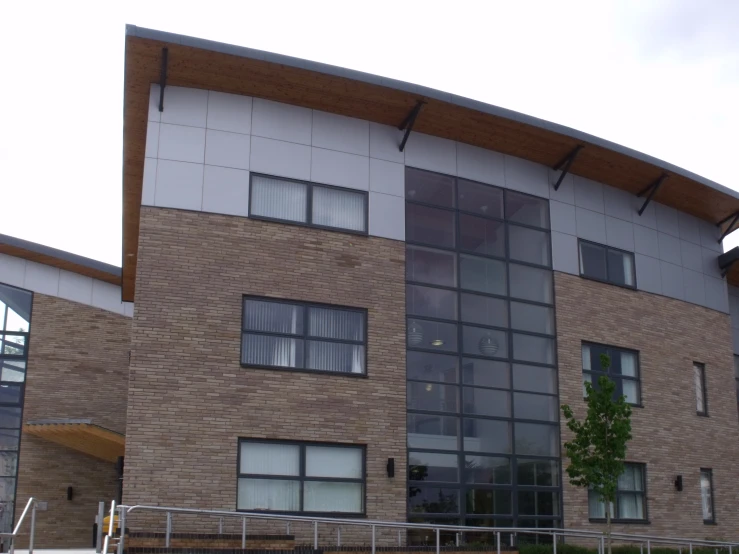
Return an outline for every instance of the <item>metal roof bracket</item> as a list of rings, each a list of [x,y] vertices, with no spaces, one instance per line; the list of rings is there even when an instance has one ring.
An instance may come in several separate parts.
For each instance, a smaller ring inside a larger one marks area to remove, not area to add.
[[[400,130],[405,130],[404,136],[399,146],[399,151],[403,152],[411,131],[422,107],[426,102],[422,100],[417,100],[417,103],[411,111],[398,128]]]
[[[167,77],[168,55],[168,48],[164,47],[162,50],[161,66],[160,77],[160,94],[158,110],[163,113],[164,105],[164,91],[166,84]]]
[[[669,176],[667,173],[663,173],[660,177],[647,187],[638,193],[637,196],[642,197],[645,193],[647,196],[643,205],[638,211],[639,216],[641,216],[646,208],[661,185]]]
[[[721,243],[726,236],[736,229],[736,225],[739,220],[739,211],[737,211],[716,224],[719,228],[725,223],[731,219],[731,222],[718,240],[718,243]]]
[[[558,163],[552,169],[556,171],[561,169],[561,173],[558,179],[554,185],[554,190],[557,191],[570,169],[578,154],[584,147],[583,145],[577,145],[569,154]]]

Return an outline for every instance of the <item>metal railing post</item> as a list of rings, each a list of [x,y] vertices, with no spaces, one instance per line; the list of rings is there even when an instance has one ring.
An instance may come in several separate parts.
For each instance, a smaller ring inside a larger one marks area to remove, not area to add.
[[[557,554],[557,534],[555,533],[553,533],[553,554]]]
[[[605,554],[605,537],[603,536],[601,536],[600,541],[600,546],[601,554]]]
[[[241,541],[242,546],[242,550],[246,549],[246,533],[247,527],[246,522],[246,518],[242,518],[242,543]]]
[[[166,515],[166,519],[165,542],[165,547],[170,548],[171,543],[172,521],[172,513],[167,511]]]
[[[497,533],[496,531],[496,540],[497,550],[497,554],[500,554],[501,552],[501,534],[499,530]]]
[[[402,531],[400,528],[398,531],[398,546],[401,547],[402,547]]]
[[[31,524],[29,542],[29,546],[28,550],[29,554],[33,554],[36,518],[36,504],[34,501],[31,514]]]
[[[647,542],[647,554],[651,554],[651,543],[648,539]]]
[[[318,522],[317,519],[314,523],[314,550],[318,550]]]
[[[96,553],[99,554],[102,552],[102,543],[104,520],[105,502],[103,501],[99,503],[97,519],[96,545]]]
[[[438,528],[436,528],[436,554],[439,554],[440,552],[440,529]]]
[[[124,550],[125,536],[126,512],[123,507],[119,507],[120,514],[119,519],[119,524],[120,536],[117,549],[117,554],[123,554]]]
[[[341,530],[340,526],[337,526],[337,546],[341,547]]]
[[[689,543],[689,553],[692,554],[693,554],[693,552],[692,543]]]
[[[286,534],[289,535],[291,534],[291,523],[289,520],[287,523],[286,530]]]
[[[106,535],[104,539],[103,549],[103,553],[107,554],[110,539],[113,535],[114,524],[115,510],[115,503],[114,499],[111,503],[110,517],[108,533]],[[14,541],[11,542],[11,554],[15,553],[14,552]]]
[[[371,552],[372,554],[376,554],[376,529],[375,525],[371,525]]]
[[[643,554],[643,543],[640,543],[640,554]]]
[[[219,535],[222,535],[223,533],[223,517],[220,517],[219,520],[219,526],[218,531]]]

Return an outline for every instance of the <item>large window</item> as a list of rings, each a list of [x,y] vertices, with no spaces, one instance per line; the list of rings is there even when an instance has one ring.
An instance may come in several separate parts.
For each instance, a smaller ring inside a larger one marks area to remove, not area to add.
[[[242,364],[247,366],[277,368],[288,368],[356,375],[364,375],[366,359],[366,311],[362,310],[275,300],[264,298],[245,297],[243,303]]]
[[[628,403],[634,405],[641,405],[640,389],[639,364],[638,353],[634,351],[603,345],[591,343],[582,343],[582,352],[583,381],[591,383],[594,387],[598,387],[598,377],[606,374],[602,369],[600,359],[601,353],[609,356],[611,365],[607,376],[616,383],[615,396],[623,395]]]
[[[366,192],[280,178],[252,174],[250,192],[250,216],[272,220],[283,221],[323,228],[344,230],[363,234],[367,234],[367,196]]]
[[[713,490],[712,469],[701,469],[700,472],[701,499],[702,499],[702,510],[704,523],[711,524],[715,523],[715,518],[713,494]]]
[[[20,440],[23,402],[31,318],[32,294],[26,291],[0,284],[0,532],[11,532],[14,516],[18,453]]]
[[[363,446],[254,440],[242,439],[239,443],[239,457],[237,510],[243,510],[334,514],[362,514],[364,510],[365,451]]]
[[[585,241],[580,239],[579,243],[580,257],[580,274],[584,277],[625,287],[635,288],[634,254],[632,253]]]
[[[706,389],[706,383],[705,368],[704,364],[693,362],[693,372],[696,400],[696,410],[698,415],[703,416],[708,416]]]
[[[406,174],[407,431],[409,466],[408,516],[410,520],[450,524],[549,527],[561,525],[561,507],[556,352],[548,204],[546,200],[480,183],[408,168]]]
[[[619,477],[615,505],[610,505],[611,517],[615,520],[619,520],[624,522],[637,521],[641,522],[646,520],[645,465],[636,463],[627,463],[623,474]],[[606,519],[605,504],[592,489],[589,493],[589,519],[599,520]]]

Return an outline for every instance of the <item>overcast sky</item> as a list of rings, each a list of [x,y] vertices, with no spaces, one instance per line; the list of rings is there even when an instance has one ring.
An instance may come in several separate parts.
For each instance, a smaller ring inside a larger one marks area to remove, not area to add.
[[[0,137],[0,232],[118,265],[121,261],[121,202],[124,29],[126,23],[261,49],[355,69],[440,89],[566,125],[650,154],[738,190],[739,122],[739,0],[641,0],[426,2],[285,2],[274,0],[218,2],[127,1],[123,2],[5,2],[0,10],[4,24],[0,39],[2,70]],[[737,232],[728,246],[739,244]]]

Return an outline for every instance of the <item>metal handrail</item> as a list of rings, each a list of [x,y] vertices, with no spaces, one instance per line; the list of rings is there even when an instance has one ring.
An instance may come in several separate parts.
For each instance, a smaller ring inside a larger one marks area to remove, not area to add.
[[[124,520],[126,514],[135,511],[155,511],[167,513],[166,543],[169,544],[172,531],[172,513],[193,514],[219,517],[219,529],[222,529],[222,517],[228,517],[242,520],[242,546],[246,542],[246,519],[286,521],[289,529],[290,522],[304,522],[313,524],[314,548],[318,548],[318,523],[342,526],[351,526],[370,527],[372,535],[372,553],[375,554],[377,528],[420,529],[433,530],[436,536],[436,550],[438,554],[440,547],[439,531],[473,532],[486,532],[495,534],[498,554],[500,554],[501,533],[516,536],[520,534],[548,535],[553,537],[554,553],[556,554],[557,537],[572,537],[597,539],[599,553],[604,553],[606,534],[602,531],[576,529],[546,528],[494,527],[474,527],[466,526],[349,519],[290,515],[259,512],[235,512],[231,511],[137,505],[130,506],[122,505],[118,507]],[[692,546],[704,546],[718,548],[728,548],[729,554],[733,554],[733,548],[739,546],[739,541],[735,542],[716,541],[684,538],[677,538],[619,533],[611,533],[611,539],[621,542],[640,543],[647,546],[647,554],[651,554],[651,544],[688,545],[692,554]],[[341,541],[340,526],[337,535],[337,543]],[[121,526],[121,537],[125,531]],[[122,554],[121,544],[118,553]]]
[[[30,509],[31,511],[31,523],[28,553],[33,554],[35,533],[36,514],[37,502],[32,496],[28,501],[13,531],[9,533],[5,532],[0,533],[0,537],[11,537],[9,553],[14,554],[15,550],[15,541]]]

